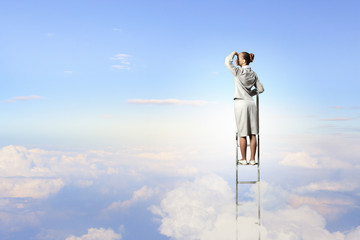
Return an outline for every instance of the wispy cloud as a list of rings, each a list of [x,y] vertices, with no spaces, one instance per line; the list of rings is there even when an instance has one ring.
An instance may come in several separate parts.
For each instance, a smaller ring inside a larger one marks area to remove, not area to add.
[[[45,99],[43,98],[45,97],[36,95],[33,95],[29,96],[18,96],[7,100],[4,102],[10,102],[23,101],[36,100],[41,99]]]
[[[312,183],[305,186],[302,186],[296,189],[297,192],[304,193],[320,191],[342,192],[346,192],[355,190],[358,186],[357,182],[353,182],[347,181],[349,182],[341,181],[342,182],[336,181],[322,181],[320,182]]]
[[[303,151],[301,152],[297,152],[287,153],[283,159],[280,163],[281,165],[288,166],[296,167],[309,168],[322,168],[333,169],[335,168],[340,169],[340,168],[344,169],[348,169],[354,167],[353,163],[349,161],[343,161],[325,155],[319,156],[317,155],[313,156],[313,154],[309,154],[308,152]]]
[[[128,54],[117,54],[110,58],[112,60],[118,60],[122,62],[120,63],[127,64],[131,64],[128,62],[128,58],[129,58],[132,56]]]
[[[101,117],[99,118],[105,118],[110,119],[108,118],[113,118],[113,116],[108,114],[104,114],[99,116]]]
[[[113,69],[128,70],[130,70],[130,66],[120,65],[113,65],[112,64],[111,69]]]
[[[175,152],[143,152],[145,153],[141,153],[137,154],[138,157],[151,159],[158,160],[167,160],[171,161],[173,160],[177,160],[181,157]]]
[[[360,106],[348,106],[348,107],[337,105],[333,105],[335,106],[331,106],[331,108],[340,110],[345,109],[360,110]]]
[[[65,70],[64,73],[65,74],[71,75],[73,72],[74,71],[69,70]]]
[[[130,70],[130,66],[129,58],[133,57],[132,56],[128,54],[120,53],[121,54],[117,54],[112,57],[110,57],[110,59],[116,61],[120,63],[121,64],[115,64],[111,66],[111,69],[115,69]]]
[[[188,100],[170,99],[131,99],[127,100],[127,103],[136,104],[150,104],[165,105],[169,104],[176,105],[203,105],[211,103],[214,103],[212,102],[211,102],[203,100]]]
[[[347,121],[355,119],[353,118],[347,117],[344,117],[340,118],[323,118],[320,120],[325,121]]]

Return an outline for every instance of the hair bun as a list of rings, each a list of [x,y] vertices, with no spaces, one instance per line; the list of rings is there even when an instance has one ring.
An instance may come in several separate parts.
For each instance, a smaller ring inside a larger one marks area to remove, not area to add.
[[[249,54],[250,60],[250,62],[253,62],[255,55],[252,53]]]

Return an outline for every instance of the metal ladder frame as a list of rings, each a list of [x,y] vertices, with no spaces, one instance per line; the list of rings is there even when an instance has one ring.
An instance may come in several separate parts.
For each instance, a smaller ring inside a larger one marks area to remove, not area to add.
[[[238,196],[238,185],[241,184],[257,184],[258,186],[258,196],[257,200],[258,212],[258,223],[254,223],[258,225],[258,239],[261,240],[261,230],[260,232],[261,224],[261,211],[260,190],[260,136],[258,133],[257,138],[257,164],[254,166],[257,166],[257,181],[239,181],[238,179],[239,173],[238,175],[238,170],[239,162],[238,164],[239,146],[239,140],[238,133],[236,133],[236,240],[238,240],[238,208],[240,204],[239,205]],[[256,97],[257,115],[257,122],[258,130],[260,130],[259,127],[259,94],[258,92]],[[246,166],[250,166],[248,165],[243,165]],[[246,147],[249,147],[249,143],[248,146]]]

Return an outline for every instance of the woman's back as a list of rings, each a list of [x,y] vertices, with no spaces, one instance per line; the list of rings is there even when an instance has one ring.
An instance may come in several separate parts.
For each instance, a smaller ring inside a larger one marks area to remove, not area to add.
[[[263,86],[259,80],[257,74],[253,71],[249,65],[246,65],[242,67],[241,66],[237,67],[233,65],[233,59],[235,55],[235,52],[232,52],[231,54],[226,57],[225,62],[226,67],[231,71],[234,76],[234,82],[235,86],[234,93],[234,99],[236,99],[253,100],[252,96],[256,95],[257,92],[262,93],[264,90]],[[256,89],[251,89],[255,86]]]

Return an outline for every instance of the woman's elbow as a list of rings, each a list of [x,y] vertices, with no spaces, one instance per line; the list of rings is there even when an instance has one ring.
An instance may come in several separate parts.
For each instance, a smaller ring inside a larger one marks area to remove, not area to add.
[[[227,57],[226,56],[224,63],[227,67],[228,66],[231,64],[232,60]]]

